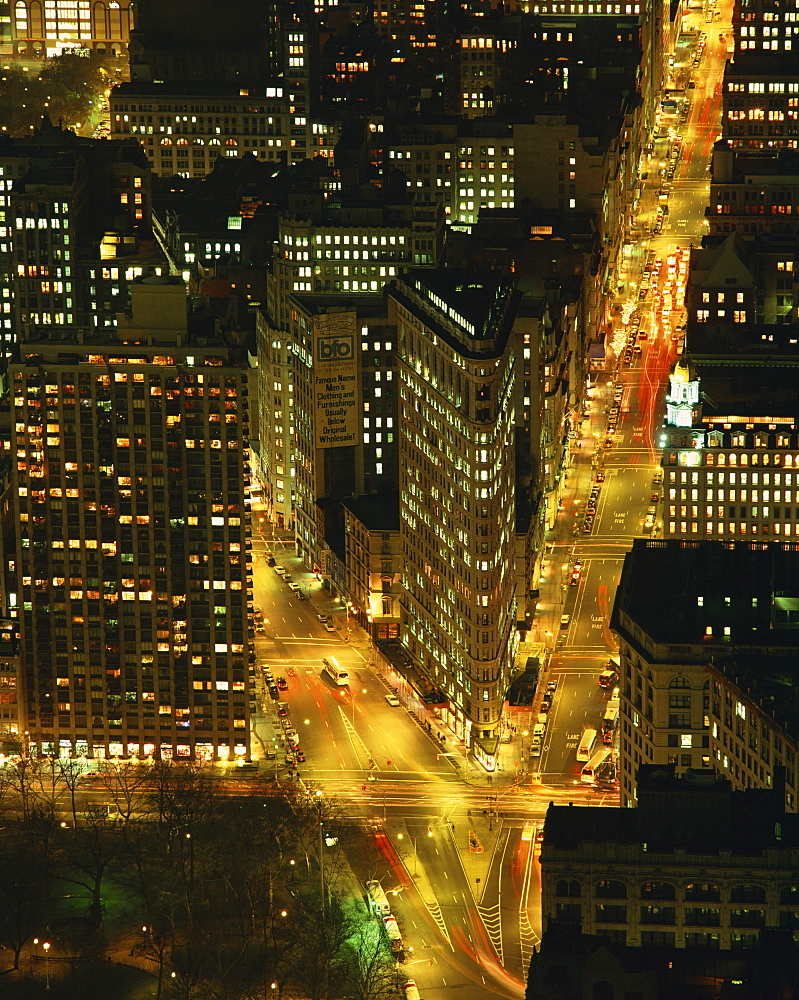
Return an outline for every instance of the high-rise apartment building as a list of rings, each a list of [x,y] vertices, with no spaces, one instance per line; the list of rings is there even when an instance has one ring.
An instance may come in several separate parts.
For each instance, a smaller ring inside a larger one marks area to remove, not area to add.
[[[248,512],[245,489],[249,474],[247,378],[207,322],[198,330],[187,314],[186,290],[179,279],[145,278],[131,286],[131,315],[115,329],[61,340],[52,326],[49,337],[24,341],[8,370],[12,473],[2,500],[5,614],[18,626],[20,721],[33,750],[47,754],[82,753],[97,757],[220,758],[249,755],[248,601],[251,597]]]
[[[513,282],[472,277],[453,271],[422,272],[415,269],[389,289],[389,318],[397,327],[400,381],[400,528],[405,566],[402,605],[402,642],[427,680],[450,698],[443,715],[453,730],[488,768],[494,769],[493,751],[515,651],[515,490],[514,413],[515,345],[512,331],[519,299]]]

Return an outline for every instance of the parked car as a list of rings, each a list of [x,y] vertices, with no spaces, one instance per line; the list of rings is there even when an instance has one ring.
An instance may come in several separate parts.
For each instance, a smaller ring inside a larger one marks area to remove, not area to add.
[[[329,622],[332,620],[330,615],[321,613],[317,615],[317,619],[320,623],[324,624]]]
[[[279,690],[283,691],[288,689],[288,684],[286,680],[282,675],[277,678],[276,684]]]
[[[268,689],[270,695],[273,699],[277,701],[280,697],[278,687],[274,684],[270,684]]]
[[[400,707],[401,703],[399,699],[393,694],[387,694],[384,696],[389,706],[394,707]]]

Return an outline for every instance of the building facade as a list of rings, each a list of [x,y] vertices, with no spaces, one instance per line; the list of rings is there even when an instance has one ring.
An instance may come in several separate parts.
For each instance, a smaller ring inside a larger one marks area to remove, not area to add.
[[[771,787],[775,782],[775,766],[790,764],[785,807],[796,810],[796,727],[791,706],[780,702],[779,688],[797,684],[793,671],[797,645],[793,611],[799,592],[799,546],[794,542],[646,541],[638,538],[626,558],[610,624],[619,637],[621,718],[620,763],[621,805],[635,804],[635,775],[642,764],[671,764],[681,773],[687,769],[720,771],[738,787]],[[743,676],[760,676],[762,696],[749,695],[759,706],[753,729],[747,725],[747,703],[734,696]],[[739,740],[751,740],[743,749],[745,766],[730,749],[729,731],[740,729]],[[767,725],[760,726],[759,715],[768,715]]]
[[[46,3],[39,0],[12,0],[8,5],[11,12],[12,41],[13,55],[25,59],[46,59],[74,49],[88,49],[98,54],[120,57],[126,56],[133,19],[131,0],[52,0]]]
[[[449,271],[428,275],[416,271],[392,287],[389,296],[389,317],[397,326],[400,375],[400,528],[405,562],[402,610],[402,642],[433,686],[445,692],[450,700],[444,716],[456,735],[467,742],[485,766],[494,769],[493,751],[515,652],[515,459],[513,446],[515,364],[512,331],[518,298],[512,282],[470,280]]]
[[[146,279],[132,287],[132,319],[126,330],[80,341],[39,340],[26,342],[9,369],[12,474],[3,503],[3,550],[16,556],[5,563],[6,616],[14,620],[19,632],[19,692],[22,720],[33,752],[54,755],[74,753],[97,757],[223,758],[249,755],[249,648],[247,608],[252,595],[248,509],[244,494],[249,472],[246,372],[233,364],[224,345],[211,339],[202,347],[187,331],[185,290],[180,280]]]
[[[752,950],[764,928],[778,928],[795,935],[799,929],[799,885],[796,877],[799,849],[796,816],[786,814],[779,791],[734,791],[730,783],[709,773],[688,772],[678,779],[670,767],[642,768],[636,809],[623,811],[612,807],[550,806],[546,817],[541,855],[542,883],[542,913],[617,944],[640,948],[698,948],[718,950]]]

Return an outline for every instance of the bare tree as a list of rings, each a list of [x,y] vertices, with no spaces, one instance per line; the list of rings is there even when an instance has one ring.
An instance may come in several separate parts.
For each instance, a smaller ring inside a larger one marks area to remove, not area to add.
[[[358,931],[348,943],[347,949],[349,954],[346,966],[344,995],[355,1000],[388,1000],[399,995],[397,967],[394,960],[390,958],[382,929],[374,919],[358,924]]]
[[[145,811],[146,805],[147,782],[150,778],[151,770],[148,765],[114,761],[103,761],[98,768],[98,777],[103,788],[107,791],[110,801],[115,807],[123,824],[127,826],[131,821],[134,814]]]
[[[102,894],[103,879],[121,851],[121,833],[109,822],[104,809],[95,808],[88,810],[80,827],[76,828],[75,835],[61,852],[59,870],[55,876],[61,880],[85,889],[89,895],[88,916],[95,926],[101,926],[103,917]]]
[[[78,815],[76,794],[79,782],[86,770],[86,764],[78,758],[57,758],[56,765],[59,777],[69,793],[71,813],[74,829],[78,824]]]
[[[174,945],[174,924],[171,920],[165,919],[163,915],[159,915],[148,924],[142,925],[140,933],[140,939],[134,947],[134,953],[156,963],[157,969],[157,979],[156,1000],[161,1000],[163,985],[165,966]]]

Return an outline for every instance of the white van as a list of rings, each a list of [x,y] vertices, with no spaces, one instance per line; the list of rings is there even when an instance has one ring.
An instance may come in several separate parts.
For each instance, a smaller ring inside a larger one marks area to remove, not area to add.
[[[403,989],[405,997],[405,1000],[420,1000],[420,993],[414,980],[410,979],[403,984]]]
[[[545,732],[546,727],[544,723],[538,723],[534,726],[533,735],[533,739],[537,738],[542,740],[544,738]]]

